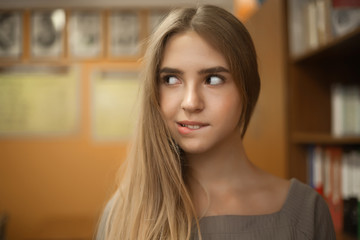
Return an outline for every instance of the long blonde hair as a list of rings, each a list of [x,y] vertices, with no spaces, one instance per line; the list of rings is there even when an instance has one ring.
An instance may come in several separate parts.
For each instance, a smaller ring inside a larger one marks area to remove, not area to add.
[[[255,51],[250,35],[240,21],[223,9],[213,6],[205,5],[197,8],[185,8],[172,11],[149,39],[146,53],[143,60],[143,65],[142,77],[143,81],[140,113],[134,140],[123,170],[118,191],[113,197],[111,206],[105,217],[102,231],[104,232],[103,240],[132,240],[169,239],[174,240],[189,239],[193,228],[199,228],[198,221],[186,179],[186,163],[181,154],[181,150],[174,141],[166,125],[161,113],[159,101],[159,80],[158,73],[167,40],[175,34],[190,30],[196,32],[222,53],[228,62],[231,74],[236,81],[243,105],[242,114],[239,122],[243,137],[259,94],[260,84]]]

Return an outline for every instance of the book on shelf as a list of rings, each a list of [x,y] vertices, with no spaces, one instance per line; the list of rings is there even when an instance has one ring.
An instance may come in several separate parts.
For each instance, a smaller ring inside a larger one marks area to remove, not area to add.
[[[306,47],[310,49],[315,49],[319,44],[319,38],[317,30],[318,30],[317,23],[317,6],[316,1],[312,0],[307,3],[305,11],[305,17],[306,25],[305,30],[307,38],[306,41]]]
[[[354,30],[360,26],[360,7],[356,8],[333,8],[332,15],[333,36],[341,36],[346,34]]]
[[[358,226],[357,231],[358,239],[360,239],[360,223],[359,225],[360,221],[360,201],[358,201],[357,213],[358,219],[357,218]]]
[[[322,152],[323,154],[321,147],[317,146],[310,146],[309,148],[308,155],[308,164],[307,162],[308,168],[308,172],[307,170],[308,176],[308,181],[309,185],[313,187],[319,194],[323,195],[324,187],[323,189],[323,184],[324,180],[323,179],[322,158]]]
[[[305,23],[304,16],[304,10],[306,6],[307,1],[289,0],[288,3],[288,16],[289,48],[291,55],[298,55],[302,53],[306,48],[305,43],[306,43],[304,23]]]
[[[335,7],[360,7],[360,1],[358,0],[332,0],[334,8]]]
[[[332,135],[336,137],[349,136],[360,136],[360,85],[344,85],[337,83],[331,86],[331,121]]]
[[[333,39],[348,33],[360,27],[360,0],[288,0],[288,21],[289,45],[290,55],[294,57],[301,55],[308,51],[319,47],[326,44]]]
[[[318,44],[322,45],[326,44],[332,37],[332,32],[331,27],[332,29],[331,22],[331,11],[332,7],[331,6],[331,2],[328,0],[316,0],[316,11],[317,9],[316,15],[317,21],[315,25],[317,26]]]
[[[308,157],[307,161],[309,170],[308,174],[313,176],[307,176],[310,181],[309,184],[314,187],[317,192],[322,195],[328,205],[332,218],[336,232],[345,232],[350,235],[356,236],[360,222],[358,221],[360,209],[357,207],[360,203],[360,147],[353,149],[346,149],[341,147],[331,146],[324,146],[314,145],[308,147]]]
[[[328,204],[330,212],[332,217],[335,230],[339,232],[343,231],[343,199],[341,189],[341,171],[340,164],[341,166],[342,149],[337,147],[328,147],[325,151],[326,156],[325,158],[326,162],[325,175],[328,175],[325,179],[325,187],[326,191],[324,191],[326,200]]]

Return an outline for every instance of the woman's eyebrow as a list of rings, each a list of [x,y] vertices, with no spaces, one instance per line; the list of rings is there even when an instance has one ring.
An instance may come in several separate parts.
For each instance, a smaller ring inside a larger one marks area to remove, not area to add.
[[[200,74],[209,74],[223,72],[230,73],[230,71],[224,67],[220,66],[215,66],[217,67],[206,68],[208,69],[203,69],[198,72]]]
[[[165,67],[161,69],[160,69],[159,73],[161,74],[162,73],[175,74],[179,74],[179,75],[183,74],[183,71],[182,71],[178,69],[166,67]]]
[[[198,73],[199,74],[204,75],[202,74],[207,74],[223,72],[230,73],[230,71],[224,67],[220,66],[215,66],[217,67],[213,67],[199,70]],[[161,69],[160,69],[159,73],[178,74],[183,74],[184,72],[178,69],[174,68],[165,67]]]

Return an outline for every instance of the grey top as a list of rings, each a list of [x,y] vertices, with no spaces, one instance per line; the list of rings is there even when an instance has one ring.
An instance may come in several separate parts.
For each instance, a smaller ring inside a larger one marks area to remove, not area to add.
[[[246,240],[310,240],[335,240],[336,238],[330,213],[326,203],[320,195],[310,187],[293,178],[290,187],[286,200],[280,211],[272,214],[262,215],[247,216],[229,215],[204,217],[199,221],[201,234],[204,240],[233,240],[237,239]],[[195,230],[191,239],[197,240],[197,231]]]
[[[310,187],[293,178],[290,185],[286,200],[280,211],[272,214],[262,215],[247,216],[229,215],[204,217],[199,221],[201,234],[203,240],[302,240],[336,240],[334,229],[329,210],[325,201],[319,194]],[[113,198],[108,203],[104,211],[98,230],[96,240],[103,240],[105,235],[104,231],[105,217],[109,214],[109,210],[113,204]],[[191,240],[198,240],[196,228],[194,229]]]

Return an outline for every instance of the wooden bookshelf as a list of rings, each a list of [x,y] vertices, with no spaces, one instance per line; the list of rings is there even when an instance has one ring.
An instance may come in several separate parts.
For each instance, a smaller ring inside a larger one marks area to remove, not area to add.
[[[304,144],[302,145],[309,144],[331,145],[360,145],[360,136],[353,136],[335,137],[330,134],[312,133],[293,133],[291,140],[293,144]]]
[[[360,136],[350,136],[336,137],[331,134],[331,86],[335,83],[348,84],[360,86],[360,26],[358,28],[339,37],[333,37],[326,42],[321,44],[316,48],[312,48],[294,56],[291,52],[290,46],[291,44],[288,39],[287,70],[287,107],[287,146],[289,163],[288,168],[289,177],[294,177],[304,182],[307,182],[307,167],[308,145],[316,145],[348,147],[356,147],[360,148]],[[337,239],[344,240],[356,240],[356,237],[350,236],[343,233],[337,233]],[[288,6],[285,6],[287,21],[288,26],[293,26],[288,22],[291,19]],[[287,36],[290,34],[291,30],[287,30]],[[289,4],[289,0],[285,3]]]
[[[318,48],[307,51],[298,56],[292,58],[293,63],[299,63],[313,60],[317,60],[323,58],[338,56],[350,56],[355,54],[353,53],[360,53],[360,27],[342,36],[336,37],[331,40],[325,44],[318,47]]]
[[[307,155],[301,152],[307,150],[302,145],[309,144],[340,145],[358,145],[360,148],[360,136],[349,137],[334,137],[331,133],[331,95],[330,91],[332,83],[348,83],[360,85],[360,28],[359,28],[346,35],[336,39],[319,48],[305,53],[298,57],[294,58],[288,57],[288,97],[287,109],[288,113],[288,128],[289,156],[290,160],[289,167],[289,173],[291,177],[296,177],[303,181],[306,181],[306,167],[300,167],[306,164],[304,157]]]

